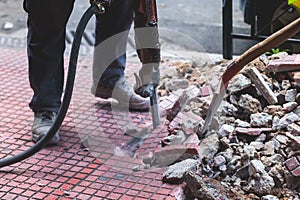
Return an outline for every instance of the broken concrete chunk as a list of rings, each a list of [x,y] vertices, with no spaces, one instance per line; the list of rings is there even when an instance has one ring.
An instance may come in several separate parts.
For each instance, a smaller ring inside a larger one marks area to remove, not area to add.
[[[238,111],[238,110],[234,105],[229,103],[225,101],[226,102],[222,102],[221,108],[222,106],[222,112],[225,114],[223,115],[230,116],[236,116],[236,114]]]
[[[259,112],[262,110],[260,102],[256,99],[251,96],[252,95],[245,94],[243,95],[241,95],[239,100],[238,103],[239,107],[243,109],[246,113],[251,114]]]
[[[230,84],[228,86],[227,90],[228,90],[230,94],[236,93],[250,86],[251,84],[251,80],[242,74],[237,74],[230,82]]]
[[[297,91],[296,89],[290,89],[286,91],[285,97],[285,101],[288,102],[292,102],[296,101]]]
[[[250,163],[249,167],[248,171],[249,169],[249,175],[253,177],[257,177],[257,174],[260,174],[261,175],[266,173],[264,164],[259,160],[252,160]]]
[[[275,146],[274,141],[268,141],[266,144],[265,142],[263,154],[266,155],[270,156],[274,154],[275,152]]]
[[[283,110],[283,107],[280,105],[270,105],[266,107],[265,107],[263,111],[264,112],[274,116],[275,115],[279,116],[283,116],[285,114]]]
[[[263,163],[259,160],[252,160],[250,163],[249,168],[250,182],[249,180],[248,187],[249,191],[260,196],[268,194],[275,185],[274,179],[269,175],[267,173],[265,170],[265,167]]]
[[[291,124],[290,123],[287,127],[287,130],[292,134],[296,136],[300,136],[300,126],[298,124],[294,123]]]
[[[172,134],[162,139],[161,143],[163,147],[169,145],[176,145],[181,144],[186,140],[186,136],[182,130],[177,130],[175,134]]]
[[[200,158],[205,158],[212,159],[219,150],[219,136],[217,134],[213,134],[203,139],[201,142],[199,146],[199,152]]]
[[[247,67],[244,71],[245,75],[250,78],[253,83],[254,83],[256,87],[269,104],[275,104],[278,102],[277,99],[276,95],[274,93],[268,85],[268,84],[260,73],[256,68]]]
[[[249,145],[255,148],[255,150],[262,150],[260,149],[264,148],[264,143],[263,142],[253,141],[249,144]]]
[[[298,115],[297,115],[294,113],[289,113],[287,114],[283,117],[279,119],[278,124],[275,124],[275,126],[273,122],[273,127],[275,130],[279,130],[285,128],[290,124],[295,122],[298,121]],[[273,121],[274,123],[274,120]]]
[[[250,128],[248,127],[250,127],[250,123],[249,123],[245,121],[239,120],[241,119],[236,119],[235,122],[234,121],[236,127]]]
[[[226,164],[226,160],[224,156],[220,155],[219,155],[215,157],[214,158],[214,166],[217,167],[221,166]]]
[[[273,119],[272,115],[270,115],[266,113],[254,113],[256,114],[251,114],[250,117],[250,126],[253,127],[269,127],[272,123],[272,117]]]
[[[291,102],[290,102],[283,104],[283,110],[286,112],[290,112],[295,109],[298,105],[299,104],[293,101]]]
[[[226,137],[233,133],[234,129],[234,127],[230,125],[229,125],[226,124],[222,125],[219,131],[219,136],[222,137]]]
[[[179,89],[184,89],[188,88],[189,84],[188,80],[184,79],[171,79],[165,83],[165,85],[166,89],[171,91]]]
[[[280,200],[275,196],[271,195],[268,195],[261,197],[261,200]]]
[[[183,174],[190,170],[196,168],[196,167],[199,162],[198,160],[191,159],[187,159],[182,161],[168,167],[163,176],[163,181],[169,183],[174,183],[178,184],[183,182]]]
[[[291,85],[290,81],[288,80],[283,80],[281,84],[281,88],[284,90],[286,90],[290,89]]]
[[[250,135],[253,136],[257,136],[261,134],[263,132],[271,132],[272,130],[272,128],[245,128],[237,127],[235,130],[237,133]]]
[[[287,145],[288,141],[289,141],[288,137],[287,137],[283,135],[277,135],[275,139],[281,143],[282,144]]]

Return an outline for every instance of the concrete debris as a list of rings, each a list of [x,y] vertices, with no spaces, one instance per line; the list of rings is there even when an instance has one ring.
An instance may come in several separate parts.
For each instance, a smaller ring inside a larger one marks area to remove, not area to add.
[[[234,131],[234,127],[230,125],[225,124],[223,125],[222,125],[219,131],[219,137],[227,137],[233,133]]]
[[[259,91],[269,104],[275,104],[278,102],[275,94],[274,93],[263,78],[259,71],[255,68],[246,67],[244,71],[245,75],[248,76],[255,85]]]
[[[199,152],[200,158],[202,158],[213,159],[215,155],[219,150],[219,136],[217,134],[213,134],[207,137],[202,140],[199,146]]]
[[[249,182],[247,188],[249,191],[260,196],[269,194],[272,189],[275,185],[275,183],[272,177],[268,175],[268,174],[265,170],[265,168],[263,164],[260,160],[253,160],[250,162],[249,169],[250,180]]]
[[[267,114],[262,112],[263,113],[259,113],[251,114],[250,117],[250,126],[253,127],[269,127],[272,123],[272,117],[273,119],[272,115]]]
[[[230,84],[229,84],[227,89],[230,94],[236,93],[242,91],[244,89],[249,87],[250,85],[251,87],[251,80],[249,79],[245,76],[241,74],[239,74],[235,76],[230,82]]]
[[[279,119],[278,124],[276,124],[273,128],[273,129],[278,130],[286,128],[289,124],[296,122],[297,122],[299,117],[294,113],[289,113],[283,116],[283,117]]]
[[[295,89],[289,89],[291,90],[287,90],[285,96],[285,101],[288,102],[295,102],[297,94],[297,90]]]
[[[185,69],[191,65],[184,64],[179,68],[177,78],[186,78],[190,85],[184,89],[175,89],[166,97],[162,97],[162,103],[170,105],[165,106],[169,112],[168,118],[170,122],[168,128],[170,135],[162,140],[163,147],[159,150],[152,153],[152,157],[145,158],[149,165],[164,166],[175,164],[171,167],[177,166],[185,159],[197,159],[196,167],[185,172],[183,176],[187,187],[183,190],[190,198],[207,199],[294,199],[299,197],[300,187],[300,150],[300,124],[299,120],[300,112],[300,90],[296,83],[296,74],[280,73],[281,67],[278,67],[270,74],[261,60],[257,59],[249,64],[247,68],[231,80],[225,97],[221,106],[213,118],[209,130],[199,136],[197,132],[202,126],[212,98],[212,93],[215,89],[226,66],[226,63],[211,66],[203,77],[204,72],[195,68]],[[173,171],[170,170],[164,174],[171,178],[163,177],[168,182],[173,182]],[[201,77],[201,83],[188,78],[184,73],[192,74],[194,78]],[[284,53],[267,58],[268,60],[286,56]],[[183,150],[182,145],[191,145],[188,149]],[[174,178],[180,183],[182,178]]]
[[[300,136],[300,126],[298,124],[294,123],[291,124],[290,123],[287,127],[287,130],[292,134],[296,136]]]
[[[283,110],[288,113],[289,112],[293,111],[298,105],[298,103],[294,101],[293,101],[283,104]]]
[[[183,181],[183,176],[186,172],[195,168],[199,162],[198,160],[191,159],[187,159],[182,161],[168,167],[163,176],[163,181],[169,183],[182,183]]]
[[[278,200],[280,199],[275,196],[271,195],[267,195],[262,197],[261,196],[261,200]]]

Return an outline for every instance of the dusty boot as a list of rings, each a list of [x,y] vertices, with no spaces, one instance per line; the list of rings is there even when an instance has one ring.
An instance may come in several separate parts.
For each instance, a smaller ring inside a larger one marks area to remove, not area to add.
[[[138,110],[149,110],[150,106],[150,99],[148,98],[144,98],[134,92],[132,87],[129,84],[125,77],[121,77],[119,81],[117,83],[114,88],[101,87],[101,86],[96,89],[96,91],[95,96],[98,97],[106,99],[109,98],[113,98],[117,100],[118,101],[118,105],[126,107],[127,106],[129,102],[129,109]]]
[[[57,114],[55,112],[47,111],[43,111],[39,112],[36,112],[34,116],[34,120],[32,128],[32,140],[33,142],[37,142],[45,136],[53,124],[55,120]],[[48,143],[47,145],[53,145],[58,143],[60,139],[59,132],[58,130],[57,132],[54,136]]]

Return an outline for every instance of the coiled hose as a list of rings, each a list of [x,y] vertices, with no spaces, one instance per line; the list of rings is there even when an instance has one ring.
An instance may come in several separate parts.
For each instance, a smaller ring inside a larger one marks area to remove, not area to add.
[[[81,41],[85,28],[91,17],[95,14],[99,12],[99,8],[95,5],[91,5],[85,12],[81,18],[76,30],[74,38],[72,45],[68,69],[67,80],[65,88],[65,91],[61,105],[54,123],[45,136],[33,146],[23,152],[11,157],[0,159],[0,168],[3,167],[8,166],[21,161],[33,155],[41,150],[54,136],[60,127],[65,117],[69,107],[73,91],[75,77],[76,73],[76,69],[78,58]]]

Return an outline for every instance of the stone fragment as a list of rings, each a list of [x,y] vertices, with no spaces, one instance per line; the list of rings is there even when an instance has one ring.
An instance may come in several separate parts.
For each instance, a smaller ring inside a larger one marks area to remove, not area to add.
[[[229,199],[226,194],[227,194],[226,190],[222,184],[218,181],[214,179],[208,178],[203,178],[198,174],[194,172],[190,171],[184,175],[185,179],[184,177],[186,183],[190,190],[197,199],[214,200],[229,200]]]
[[[266,155],[273,155],[275,152],[275,146],[274,141],[268,141],[266,144],[265,142],[263,154]]]
[[[237,74],[230,82],[227,89],[228,90],[230,94],[236,93],[250,86],[251,84],[251,80],[242,74]]]
[[[250,158],[253,158],[255,156],[256,150],[253,146],[249,145],[244,145],[243,148],[244,153]]]
[[[226,124],[222,125],[219,131],[219,133],[218,131],[220,137],[226,137],[233,133],[234,131],[234,127],[230,125]]]
[[[168,80],[165,84],[166,89],[170,91],[178,90],[179,89],[184,89],[188,88],[189,84],[188,80],[184,79],[172,79]]]
[[[237,108],[232,104],[229,103],[225,101],[221,106],[222,108],[222,113],[223,111],[224,115],[231,116],[236,116],[237,111],[238,113],[238,108]]]
[[[162,139],[161,143],[163,147],[169,145],[176,145],[181,144],[186,140],[186,136],[182,130],[178,130],[177,129],[176,134],[172,134]]]
[[[263,132],[271,132],[272,130],[272,128],[245,128],[237,127],[235,130],[237,133],[250,135],[253,136],[257,136],[261,134]]]
[[[274,93],[270,88],[267,83],[264,79],[263,77],[257,69],[252,67],[247,67],[244,71],[245,75],[250,78],[253,83],[254,83],[256,87],[269,104],[275,104],[278,102],[277,99],[276,95]]]
[[[296,99],[297,94],[297,90],[295,89],[290,89],[286,91],[285,97],[285,101],[288,102],[294,102]]]
[[[264,148],[264,143],[262,142],[252,141],[249,145],[253,147],[254,147],[255,150],[262,150],[260,149]]]
[[[288,53],[283,51],[275,54],[271,54],[273,55],[268,56],[269,64],[270,65],[265,67],[268,68],[270,67],[271,69],[272,65],[274,65],[276,63],[280,62],[281,64],[282,60],[280,59],[283,59],[288,56]],[[279,65],[278,67],[280,67]],[[274,70],[273,72],[275,72]]]
[[[197,134],[195,133],[190,135],[189,135],[185,141],[184,140],[183,144],[195,144],[199,145],[200,143],[200,141]]]
[[[293,142],[300,146],[300,137],[299,136],[297,137],[293,135],[288,132],[286,132],[286,136],[290,138]]]
[[[250,123],[249,123],[245,121],[239,120],[241,119],[236,119],[235,121],[235,125],[236,127],[249,128],[250,127]]]
[[[258,173],[260,175],[261,175],[266,173],[264,164],[259,160],[252,160],[250,163],[249,167],[248,171],[249,169],[249,175],[253,177],[256,177]]]
[[[263,111],[263,112],[267,113],[271,115],[278,115],[280,116],[284,114],[283,109],[281,105],[270,105],[266,107],[265,107]],[[283,114],[278,114],[278,113],[282,113]]]
[[[186,172],[195,168],[199,162],[198,160],[191,159],[187,159],[169,166],[163,175],[163,179],[161,179],[165,182],[174,184],[174,183],[178,184],[183,182],[183,176]]]
[[[201,97],[209,96],[213,94],[211,87],[208,85],[204,85],[206,86],[202,86],[200,89],[200,93]]]
[[[287,127],[287,130],[292,134],[296,136],[300,136],[300,126],[298,124],[294,123],[291,124],[290,123]]]
[[[275,196],[271,195],[264,195],[266,196],[262,196],[261,199],[262,200],[279,200],[279,198]]]
[[[184,145],[180,145],[166,146],[162,148],[159,148],[155,149],[152,158],[150,159],[150,163],[144,162],[153,166],[160,166],[160,167],[169,165],[183,160],[186,159],[200,156],[199,152],[199,148],[197,144],[190,144]],[[149,158],[147,161],[149,162]]]
[[[273,119],[272,115],[270,115],[266,113],[254,113],[256,114],[251,114],[250,117],[250,126],[253,127],[268,127],[270,126],[272,122],[272,117]]]
[[[249,192],[253,192],[253,193],[258,195],[259,196],[265,195],[269,194],[269,193],[275,185],[275,183],[272,177],[268,175],[266,171],[265,172],[265,167],[263,164],[260,160],[253,160],[250,162],[249,169],[250,180],[248,184],[248,188]]]
[[[252,95],[246,94],[242,94],[244,95],[241,95],[239,100],[238,103],[239,107],[243,109],[245,112],[246,113],[251,114],[259,112],[262,110],[260,102],[256,99],[251,96]]]
[[[280,119],[278,122],[278,124],[274,124],[276,125],[272,127],[276,130],[279,130],[285,128],[290,124],[295,122],[298,121],[298,116],[294,113],[289,113],[287,114],[281,118]]]
[[[226,164],[226,160],[224,156],[220,155],[216,155],[218,156],[214,157],[214,166],[217,167],[222,166],[220,165],[225,165]]]
[[[212,159],[218,151],[219,149],[219,138],[217,134],[213,134],[207,137],[202,140],[199,146],[199,154],[201,159],[204,158]]]
[[[285,136],[280,134],[281,135],[277,135],[275,139],[281,143],[282,144],[287,145],[288,141],[289,141],[288,137]]]
[[[292,101],[293,102],[290,102],[283,104],[283,110],[286,112],[290,112],[295,109],[298,105],[296,102]]]
[[[289,80],[283,80],[281,84],[281,88],[284,90],[288,90],[291,86],[291,84]]]

